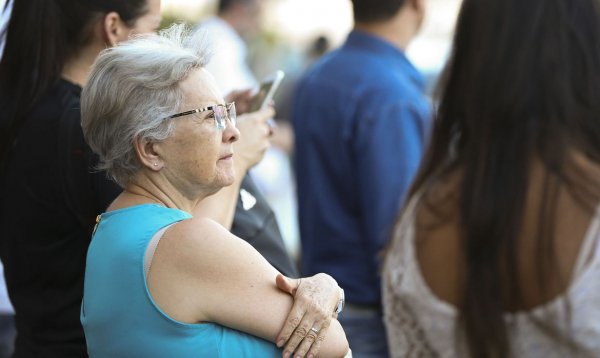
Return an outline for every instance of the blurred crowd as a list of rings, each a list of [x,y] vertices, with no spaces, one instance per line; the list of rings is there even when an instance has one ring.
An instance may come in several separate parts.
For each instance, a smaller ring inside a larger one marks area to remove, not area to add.
[[[447,14],[456,25],[450,45],[440,45],[428,58],[414,50],[435,0],[348,0],[353,20],[341,43],[322,31],[300,47],[262,25],[272,0],[215,0],[197,19],[164,12],[160,0],[27,0],[5,0],[0,19],[0,255],[0,357],[277,357],[600,357],[600,227],[600,15],[598,0],[461,0],[458,16]],[[278,70],[284,77],[266,102],[257,93]]]

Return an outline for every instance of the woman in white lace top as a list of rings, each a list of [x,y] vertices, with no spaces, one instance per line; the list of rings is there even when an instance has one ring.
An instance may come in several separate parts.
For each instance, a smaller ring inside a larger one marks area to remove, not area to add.
[[[386,253],[383,277],[384,308],[391,353],[396,357],[600,357],[600,91],[600,1],[594,0],[464,0],[457,26],[453,52],[441,84],[439,108],[430,147]]]

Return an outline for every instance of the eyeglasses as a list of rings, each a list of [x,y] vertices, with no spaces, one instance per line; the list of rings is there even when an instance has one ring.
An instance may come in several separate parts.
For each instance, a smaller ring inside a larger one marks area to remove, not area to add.
[[[169,119],[203,112],[208,111],[212,111],[215,122],[216,127],[220,130],[224,130],[226,126],[226,120],[228,117],[230,121],[235,127],[236,123],[236,110],[234,101],[223,105],[219,104],[196,109],[191,110],[175,114],[168,116],[163,119]]]

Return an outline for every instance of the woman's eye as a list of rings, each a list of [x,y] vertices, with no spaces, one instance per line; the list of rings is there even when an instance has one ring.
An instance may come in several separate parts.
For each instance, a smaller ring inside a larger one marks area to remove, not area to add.
[[[211,113],[207,115],[204,119],[206,121],[210,121],[212,123],[216,122],[216,119],[214,113]]]

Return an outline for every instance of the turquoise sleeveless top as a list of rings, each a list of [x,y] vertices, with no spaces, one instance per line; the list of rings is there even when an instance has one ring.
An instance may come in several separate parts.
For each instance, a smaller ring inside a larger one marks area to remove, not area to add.
[[[176,321],[164,313],[154,302],[148,290],[144,269],[144,258],[148,245],[155,233],[166,226],[190,218],[189,213],[152,204],[146,204],[113,211],[103,214],[94,234],[88,251],[84,285],[84,294],[81,312],[81,320],[85,333],[89,356],[94,357],[243,357],[281,357],[281,352],[275,345],[260,338],[213,323],[189,324]]]

